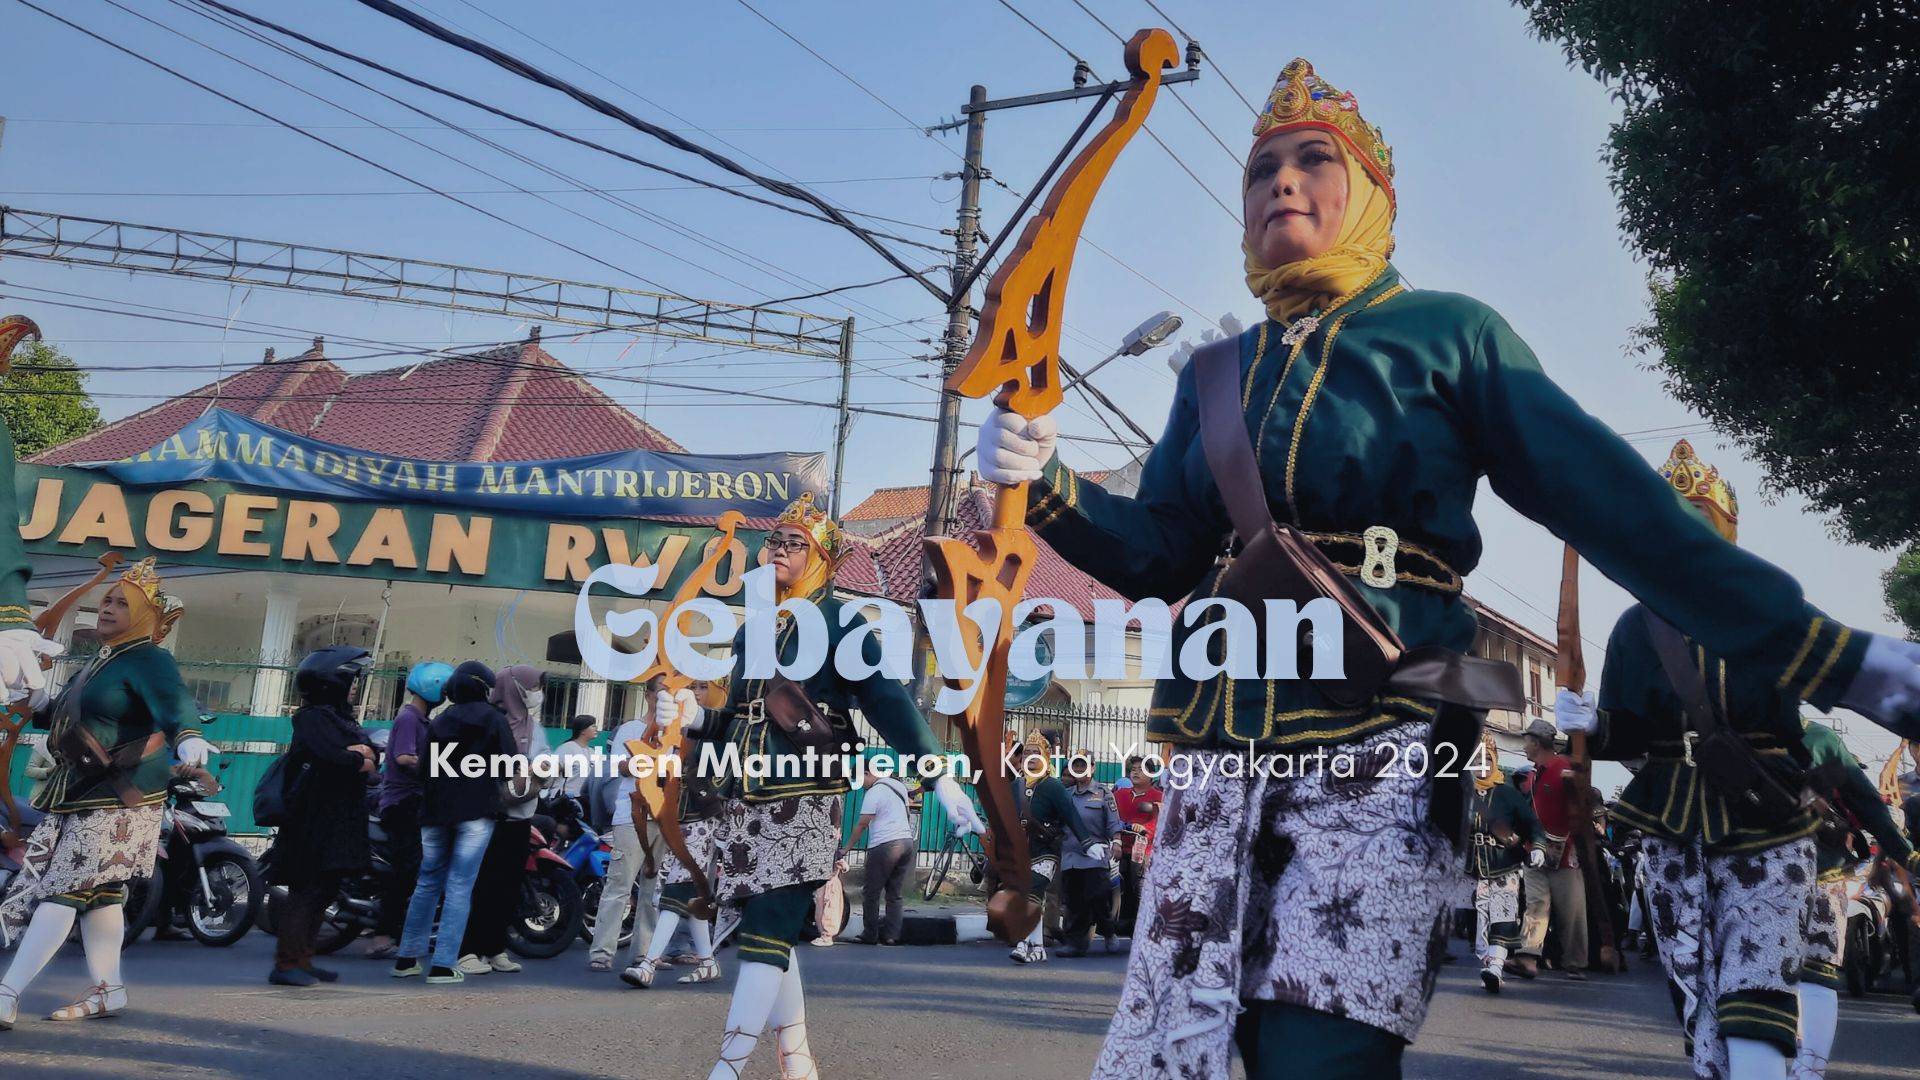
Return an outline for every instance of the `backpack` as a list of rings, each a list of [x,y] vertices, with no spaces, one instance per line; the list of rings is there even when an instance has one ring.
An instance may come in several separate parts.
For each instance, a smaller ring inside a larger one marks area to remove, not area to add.
[[[292,775],[288,775],[290,754],[283,754],[275,759],[266,769],[256,787],[253,800],[253,816],[256,824],[265,827],[281,827],[287,824],[310,768],[310,763],[302,763]]]

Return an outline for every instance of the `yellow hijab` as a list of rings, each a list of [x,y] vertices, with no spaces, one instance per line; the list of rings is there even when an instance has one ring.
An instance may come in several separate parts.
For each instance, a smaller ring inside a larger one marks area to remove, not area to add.
[[[1336,299],[1357,290],[1385,270],[1394,247],[1392,230],[1395,214],[1395,201],[1360,163],[1357,154],[1344,138],[1336,139],[1347,172],[1349,189],[1347,209],[1333,247],[1320,255],[1275,267],[1265,267],[1244,239],[1245,279],[1250,291],[1262,301],[1270,318],[1283,323],[1329,306]]]

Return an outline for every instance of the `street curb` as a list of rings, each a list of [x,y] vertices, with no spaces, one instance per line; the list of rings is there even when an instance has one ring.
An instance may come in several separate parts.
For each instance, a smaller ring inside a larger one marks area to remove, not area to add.
[[[985,912],[973,913],[962,912],[951,914],[909,914],[903,919],[900,944],[906,946],[947,945],[991,940]],[[862,913],[855,911],[850,914],[847,924],[836,940],[845,943],[856,939],[865,931]]]

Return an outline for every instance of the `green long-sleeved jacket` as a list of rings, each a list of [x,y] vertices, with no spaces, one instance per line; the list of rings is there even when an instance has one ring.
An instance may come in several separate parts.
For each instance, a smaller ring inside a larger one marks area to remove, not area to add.
[[[845,637],[868,622],[859,614],[849,626],[841,626],[842,602],[823,592],[813,597],[827,630],[827,659],[818,672],[801,682],[809,701],[836,716],[848,717],[856,707],[872,727],[895,749],[915,758],[941,756],[942,750],[904,685],[876,671],[863,680],[850,680],[839,674],[834,660]],[[744,628],[734,639],[734,670],[727,703],[713,722],[704,724],[699,738],[737,746],[743,763],[756,754],[798,758],[801,752],[771,719],[750,719],[744,706],[765,696],[767,681],[743,677],[746,649]],[[847,779],[838,776],[786,777],[748,774],[719,777],[721,794],[760,802],[797,795],[842,793],[850,789]],[[800,644],[792,624],[776,631],[776,652],[782,662],[792,662]],[[877,666],[882,655],[877,639],[869,633],[862,644],[862,657],[870,668]],[[683,800],[683,815],[698,816],[698,812]],[[706,775],[697,759],[694,775]]]
[[[1559,390],[1508,324],[1482,303],[1456,294],[1406,290],[1392,269],[1295,347],[1282,346],[1277,322],[1250,329],[1239,338],[1244,410],[1273,514],[1310,532],[1356,536],[1371,526],[1385,525],[1464,575],[1478,564],[1482,544],[1470,511],[1481,476],[1511,505],[1570,543],[1609,577],[1728,660],[1776,679],[1795,696],[1829,708],[1859,666],[1865,640],[1809,606],[1791,576],[1726,542],[1687,507],[1643,457]],[[1212,593],[1230,524],[1199,442],[1194,364],[1181,373],[1166,430],[1144,464],[1137,496],[1119,496],[1083,480],[1054,458],[1034,485],[1027,523],[1073,564],[1128,597],[1173,600]],[[1303,680],[1191,680],[1177,673],[1155,685],[1149,736],[1199,746],[1251,741],[1268,748],[1350,742],[1407,719],[1433,716],[1433,704],[1389,697],[1359,708],[1336,708]],[[1475,620],[1459,593],[1406,581],[1389,588],[1358,587],[1409,647],[1437,645],[1465,653],[1475,640]],[[1176,624],[1173,656],[1192,631]]]
[[[26,590],[30,575],[30,565],[17,527],[19,520],[15,482],[15,448],[11,433],[4,421],[0,421],[0,522],[12,523],[16,527],[0,528],[0,630],[33,627]]]
[[[1882,855],[1919,872],[1914,850],[1875,786],[1836,731],[1823,724],[1807,722],[1803,734],[1804,744],[1811,758],[1816,788],[1821,794],[1837,798],[1839,804],[1878,842]],[[1820,879],[1827,880],[1844,875],[1852,860],[1851,854],[1844,846],[1827,842],[1823,839],[1816,850]]]
[[[171,747],[184,737],[198,734],[198,709],[186,690],[173,656],[146,639],[125,645],[103,648],[33,721],[36,727],[53,729],[49,742],[58,747],[60,718],[72,694],[79,694],[77,722],[85,724],[106,749],[144,741],[157,732],[165,734],[164,744],[144,756],[132,770],[130,779],[144,797],[142,806],[163,802],[171,766]],[[117,788],[104,776],[82,772],[56,751],[54,772],[36,789],[31,803],[42,811],[61,813],[121,806]]]
[[[1655,650],[1639,604],[1622,613],[1609,638],[1597,699],[1599,727],[1587,740],[1594,758],[1613,760],[1648,759],[1615,802],[1613,820],[1658,836],[1681,840],[1699,835],[1709,850],[1733,852],[1758,850],[1813,834],[1818,822],[1810,811],[1758,827],[1736,822],[1721,794],[1710,787],[1695,766],[1687,764],[1683,736],[1687,728],[1682,705]],[[1778,678],[1738,667],[1689,638],[1690,656],[1703,673],[1710,700],[1731,728],[1742,734],[1787,785],[1798,786],[1806,763],[1798,699],[1778,685]]]
[[[1484,791],[1476,789],[1469,804],[1469,830],[1472,838],[1467,867],[1469,876],[1480,880],[1505,876],[1522,868],[1525,846],[1508,847],[1499,843],[1495,835],[1495,826],[1503,824],[1522,840],[1541,847],[1546,841],[1545,830],[1532,810],[1529,799],[1510,783],[1501,782]]]

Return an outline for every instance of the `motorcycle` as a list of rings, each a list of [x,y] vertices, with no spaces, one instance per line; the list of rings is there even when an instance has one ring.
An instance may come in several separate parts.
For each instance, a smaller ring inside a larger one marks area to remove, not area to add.
[[[1862,997],[1898,966],[1905,985],[1912,980],[1911,936],[1914,901],[1901,877],[1890,872],[1878,859],[1857,864],[1848,892],[1843,971],[1849,995]]]
[[[528,959],[547,959],[565,952],[581,933],[586,919],[583,892],[575,880],[576,869],[565,857],[550,846],[542,829],[537,824],[531,829],[529,847],[522,880],[520,901],[508,924],[507,945],[512,952]]]
[[[575,883],[582,891],[583,919],[580,934],[583,940],[591,942],[597,923],[597,914],[613,850],[611,845],[590,830],[585,829],[560,853],[573,870]],[[618,947],[624,950],[632,940],[637,905],[629,905],[620,933]]]
[[[177,768],[167,790],[167,806],[162,819],[162,844],[143,907],[129,933],[136,938],[150,921],[161,935],[181,924],[201,944],[221,948],[240,940],[251,929],[264,900],[263,881],[259,867],[245,849],[227,835],[226,819],[231,813],[226,803],[212,797],[220,792],[218,781],[202,769]]]
[[[381,901],[387,880],[395,873],[389,857],[390,841],[376,816],[370,815],[368,821],[370,861],[367,869],[346,879],[335,899],[324,911],[314,947],[316,955],[334,954],[366,932],[370,932],[378,925]],[[268,888],[259,919],[260,927],[269,935],[277,932],[276,906],[286,903],[287,888],[275,885]],[[259,860],[262,871],[269,877],[277,855],[276,844],[270,844]]]

